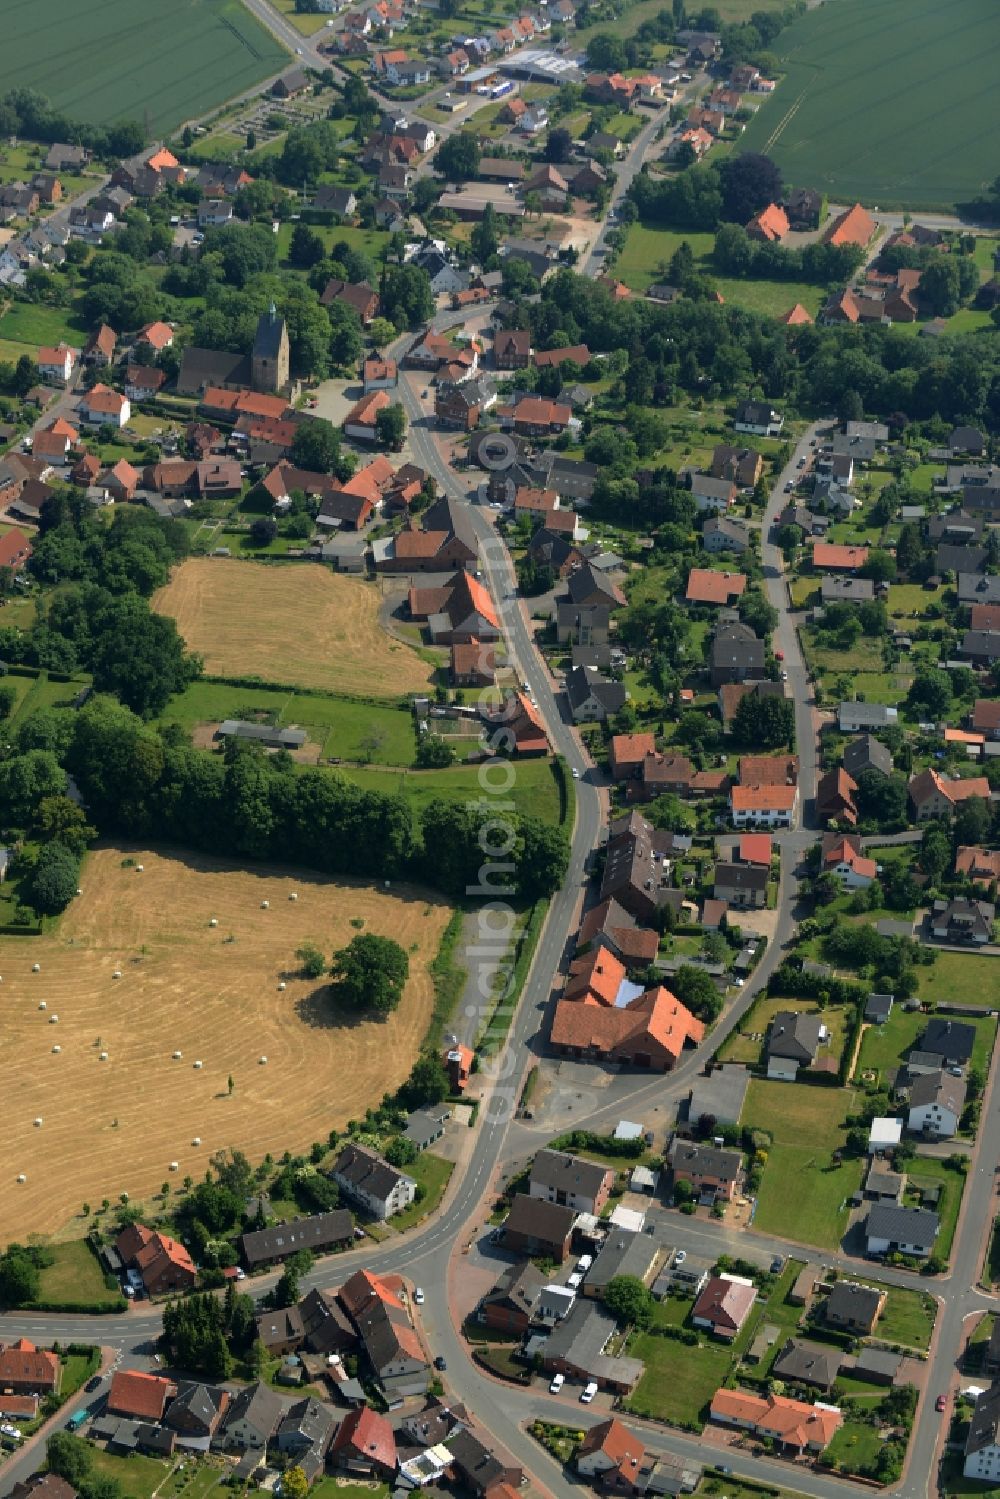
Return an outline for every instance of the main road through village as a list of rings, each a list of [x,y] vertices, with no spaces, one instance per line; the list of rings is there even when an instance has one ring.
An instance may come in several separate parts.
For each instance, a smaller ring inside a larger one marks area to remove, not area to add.
[[[543,1141],[513,1116],[525,1072],[540,1050],[547,1009],[585,897],[590,856],[599,843],[606,807],[599,778],[568,722],[515,590],[512,562],[487,510],[475,503],[468,480],[452,467],[412,384],[405,378],[399,386],[411,425],[409,441],[413,457],[451,498],[468,505],[481,546],[483,574],[502,618],[508,650],[520,681],[530,684],[554,749],[580,774],[568,870],[563,887],[553,898],[516,1013],[494,1061],[473,1142],[436,1216],[399,1238],[316,1263],[304,1280],[307,1286],[336,1284],[359,1266],[402,1273],[426,1292],[420,1320],[430,1351],[447,1359],[446,1387],[532,1476],[537,1486],[560,1499],[579,1494],[579,1488],[526,1432],[527,1422],[542,1416],[584,1427],[601,1417],[568,1395],[553,1397],[540,1382],[525,1390],[489,1377],[473,1362],[459,1331],[461,1293],[456,1289],[466,1251],[500,1269],[504,1255],[488,1247],[485,1221],[499,1181]],[[604,1131],[624,1114],[639,1118],[653,1111],[666,1116],[766,983],[794,931],[801,858],[815,838],[813,808],[817,771],[817,727],[812,691],[773,533],[784,490],[816,431],[809,428],[774,483],[762,531],[762,559],[768,598],[779,613],[774,645],[782,652],[794,706],[801,789],[801,825],[776,837],[783,856],[775,934],[763,960],[711,1035],[666,1078],[615,1079],[613,1101],[576,1116],[574,1123]],[[992,1171],[1000,1156],[1000,1114],[995,1059],[987,1084],[978,1143],[971,1157],[967,1189],[948,1275],[923,1281],[907,1272],[879,1268],[879,1279],[898,1285],[923,1286],[939,1298],[940,1307],[905,1475],[893,1491],[901,1499],[921,1499],[935,1489],[938,1452],[946,1420],[934,1412],[935,1395],[953,1388],[967,1318],[996,1303],[975,1287],[996,1202]],[[111,1348],[116,1366],[150,1368],[162,1312],[142,1303],[123,1314],[104,1317],[11,1313],[0,1317],[0,1340],[24,1336],[40,1342],[86,1340]],[[774,1459],[754,1456],[726,1448],[725,1462],[735,1475],[799,1490],[818,1499],[871,1492],[867,1488]],[[802,1246],[749,1232],[735,1235],[654,1208],[654,1230],[664,1241],[709,1251],[802,1252]],[[650,1446],[709,1463],[720,1451],[666,1426],[628,1420]],[[315,44],[293,33],[264,0],[246,0],[252,10],[309,63],[316,65]],[[38,1466],[42,1454],[35,1448],[14,1456],[0,1470],[0,1497]],[[644,127],[623,167],[611,207],[624,193],[655,133],[656,120]],[[863,1263],[839,1254],[824,1254],[824,1263],[859,1271]],[[601,268],[600,235],[582,269],[592,276]],[[278,1278],[273,1274],[245,1285],[258,1299]],[[87,1398],[81,1394],[63,1409],[55,1424],[63,1424]],[[434,325],[450,327],[463,318],[441,313]]]

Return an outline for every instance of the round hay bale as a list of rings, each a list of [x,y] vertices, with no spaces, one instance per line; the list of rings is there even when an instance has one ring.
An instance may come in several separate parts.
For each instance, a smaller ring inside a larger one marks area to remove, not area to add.
[[[47,1011],[47,1004],[45,1001],[41,1001],[38,1007],[40,1011]]]
[[[266,1055],[262,1055],[259,1059],[259,1065],[263,1066],[267,1064],[268,1059]]]
[[[180,1060],[182,1057],[182,1052],[179,1050],[175,1050],[172,1054],[172,1060]]]
[[[114,970],[112,976],[113,980],[117,980],[121,979],[122,975],[121,970]]]
[[[144,871],[144,865],[140,863],[135,866],[137,874]]]
[[[52,1054],[61,1054],[61,1047],[58,1045],[54,1045],[52,1048]]]
[[[99,1055],[99,1061],[103,1062],[108,1060],[108,1052],[102,1051]]]
[[[39,1128],[43,1125],[43,1119],[40,1115],[33,1120],[34,1127]]]
[[[269,909],[269,901],[264,899],[261,903],[261,909],[265,910]]]
[[[203,1066],[202,1060],[195,1060],[192,1067],[196,1070],[201,1070]]]
[[[201,1145],[201,1137],[196,1136],[192,1140],[192,1146],[197,1147]]]
[[[278,987],[278,991],[283,993],[286,989],[286,985],[285,981],[280,981]]]
[[[54,1024],[58,1023],[59,1018],[57,1014],[54,1014],[49,1017],[49,1023]]]
[[[209,922],[210,928],[216,928],[218,925],[218,921],[216,917],[212,917]]]
[[[19,1173],[16,1179],[17,1183],[21,1184],[25,1183],[27,1179],[25,1173]]]
[[[176,1172],[179,1168],[179,1163],[176,1161],[171,1161],[169,1164],[169,1170],[172,1172]]]
[[[32,965],[32,973],[39,973],[41,970],[41,965],[37,962]]]
[[[289,893],[289,901],[296,902],[298,898],[298,894],[295,892]]]

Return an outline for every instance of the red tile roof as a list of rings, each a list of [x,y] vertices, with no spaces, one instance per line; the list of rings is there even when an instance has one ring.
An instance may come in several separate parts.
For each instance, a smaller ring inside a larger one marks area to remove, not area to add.
[[[819,569],[826,568],[840,570],[854,570],[865,565],[869,555],[869,548],[865,546],[855,546],[816,541],[813,544],[812,561],[814,567]]]
[[[360,426],[374,429],[376,418],[380,411],[389,407],[391,401],[387,391],[380,389],[364,395],[344,418],[343,426]]]
[[[740,757],[738,764],[738,781],[742,785],[796,784],[798,779],[799,765],[798,755],[774,756],[755,756],[745,755]]]
[[[113,1376],[108,1396],[107,1408],[109,1413],[149,1420],[158,1421],[163,1414],[168,1397],[175,1387],[167,1379],[147,1373],[133,1370],[118,1370]]]
[[[626,975],[625,965],[604,946],[598,946],[594,951],[574,960],[571,966],[564,993],[564,998],[605,1005],[613,1005]]]
[[[655,753],[655,738],[652,732],[637,733],[612,736],[610,758],[612,767],[615,772],[625,768],[640,765],[647,755]]]
[[[843,1424],[843,1415],[838,1409],[830,1407],[822,1408],[781,1396],[772,1395],[762,1397],[746,1391],[722,1388],[712,1397],[711,1410],[712,1416],[732,1424],[752,1425],[758,1434],[772,1436],[782,1443],[803,1449],[807,1447],[825,1448]]]
[[[137,335],[137,340],[143,340],[158,352],[168,347],[172,343],[174,335],[170,325],[162,321],[155,321],[145,324]]]
[[[751,220],[747,227],[749,233],[759,236],[769,242],[777,242],[789,234],[790,226],[785,210],[772,202]]]
[[[704,1025],[663,985],[645,992],[625,1007],[610,1007],[563,998],[556,1004],[551,1031],[551,1042],[555,1047],[592,1048],[600,1055],[610,1055],[620,1049],[646,1044],[652,1040],[676,1062],[688,1039],[698,1043],[704,1037]]]
[[[645,1451],[643,1443],[616,1418],[612,1417],[590,1428],[578,1450],[577,1457],[583,1457],[599,1452],[616,1467],[628,1460],[641,1461]]]
[[[54,1390],[59,1385],[60,1361],[57,1355],[47,1350],[40,1350],[29,1339],[21,1338],[0,1350],[0,1386],[31,1385],[40,1391]]]
[[[725,572],[709,569],[692,568],[689,574],[686,595],[687,601],[720,605],[726,605],[733,599],[741,597],[745,590],[747,579],[743,574]]]
[[[823,239],[828,243],[834,245],[854,244],[863,248],[868,245],[876,230],[877,226],[875,221],[860,204],[856,203],[853,207],[844,211],[825,232]]]
[[[758,810],[791,811],[794,806],[798,787],[772,784],[770,785],[755,785],[733,786],[730,791],[731,804],[733,811],[754,811]]]
[[[812,324],[814,320],[801,303],[796,303],[789,311],[781,316],[779,321],[785,325],[792,326]]]
[[[118,392],[103,384],[96,384],[85,396],[81,404],[84,409],[92,413],[119,416],[126,403],[126,398]]]
[[[387,1417],[375,1411],[370,1407],[364,1406],[349,1412],[342,1422],[331,1448],[332,1453],[364,1460],[391,1471],[396,1466],[396,1445],[392,1426]]]
[[[769,867],[772,855],[772,841],[769,834],[759,833],[747,833],[741,835],[739,842],[739,858],[743,863],[757,864]]]

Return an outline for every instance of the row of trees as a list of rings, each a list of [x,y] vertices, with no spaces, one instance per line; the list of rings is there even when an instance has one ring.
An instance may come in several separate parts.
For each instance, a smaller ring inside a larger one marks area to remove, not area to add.
[[[382,878],[418,877],[454,896],[478,887],[491,838],[487,835],[491,814],[473,806],[433,800],[415,822],[411,807],[402,797],[363,790],[338,772],[296,767],[288,756],[266,756],[247,746],[232,746],[223,759],[195,751],[178,725],[157,732],[126,707],[106,697],[94,697],[75,715],[49,711],[30,738],[57,745],[78,783],[90,817],[101,833],[137,837],[150,836],[244,857],[300,864],[330,872]],[[568,859],[566,834],[530,816],[510,813],[510,850],[504,853],[498,887],[530,901],[550,894],[560,885]],[[70,722],[69,741],[64,741],[64,718]]]
[[[799,248],[791,248],[752,239],[739,223],[726,223],[718,228],[712,254],[713,263],[721,273],[736,277],[810,282],[824,286],[848,281],[864,260],[864,251],[857,245],[834,245],[818,241]]]

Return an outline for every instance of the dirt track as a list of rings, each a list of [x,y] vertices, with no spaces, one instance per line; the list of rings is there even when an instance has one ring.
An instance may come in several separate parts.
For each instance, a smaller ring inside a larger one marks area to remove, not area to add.
[[[362,695],[393,696],[427,689],[432,672],[413,648],[386,635],[379,624],[380,592],[374,584],[305,562],[276,565],[226,559],[192,558],[176,569],[170,583],[152,597],[152,608],[173,617],[188,646],[203,656],[208,673],[226,676],[257,676],[267,681]]]
[[[367,1108],[404,1079],[426,1029],[433,1000],[428,969],[449,913],[438,897],[401,885],[391,892],[273,868],[252,871],[197,855],[127,850],[144,871],[121,867],[126,850],[106,847],[88,856],[81,890],[51,937],[2,940],[0,1006],[4,1039],[4,1157],[0,1181],[0,1242],[58,1230],[88,1201],[94,1207],[126,1190],[134,1200],[204,1172],[211,1152],[233,1144],[258,1161],[266,1152],[299,1151]],[[356,934],[352,918],[410,948],[411,976],[400,1009],[385,1022],[334,1023],[321,985],[292,976],[295,948],[311,940],[329,954]]]

